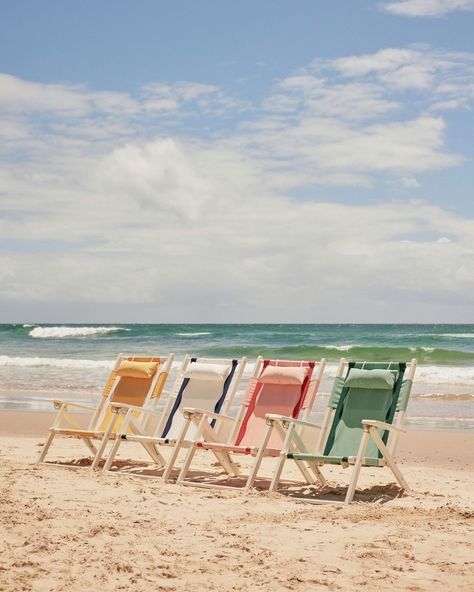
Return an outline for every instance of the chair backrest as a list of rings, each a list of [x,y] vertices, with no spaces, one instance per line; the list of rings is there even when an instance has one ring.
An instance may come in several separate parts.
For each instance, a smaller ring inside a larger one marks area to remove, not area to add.
[[[328,404],[334,411],[331,427],[324,448],[323,455],[343,459],[357,455],[363,431],[362,420],[366,419],[377,420],[392,424],[398,411],[406,409],[411,388],[411,381],[403,381],[407,364],[400,362],[349,362],[345,378],[336,377]],[[349,379],[352,369],[361,370],[381,370],[388,371],[393,377],[393,386],[388,386],[380,383],[380,375],[368,373],[362,382],[351,387],[352,383]],[[374,442],[370,441],[365,455],[366,459],[378,459],[383,457]],[[381,435],[383,442],[387,444],[389,433],[385,429]]]
[[[251,447],[260,446],[267,429],[265,414],[277,414],[297,418],[303,408],[313,404],[315,394],[321,378],[324,367],[324,359],[320,362],[310,361],[264,360],[258,375],[250,380],[248,389],[243,404],[245,408],[245,413],[235,440],[235,445]],[[306,369],[306,375],[301,384],[296,384],[290,380],[276,384],[261,381],[267,367],[300,368]],[[274,429],[268,444],[268,448],[279,449],[282,444],[281,435]],[[318,365],[319,371],[316,378],[312,379],[313,373]]]
[[[102,394],[104,398],[101,407],[102,411],[97,417],[97,431],[103,431],[109,424],[111,416],[110,403],[120,403],[142,407],[146,406],[151,400],[158,399],[162,392],[168,376],[174,354],[167,356],[136,356],[120,354],[117,359],[107,381]],[[121,376],[117,374],[122,361],[153,363],[157,364],[155,371],[148,377]],[[114,428],[119,429],[122,422],[119,417]]]
[[[193,358],[186,356],[176,380],[168,402],[168,408],[163,412],[166,422],[161,433],[161,438],[174,439],[179,436],[185,420],[182,412],[183,408],[193,408],[216,413],[226,413],[233,399],[247,361],[245,357],[238,359],[223,359]],[[187,440],[193,440],[196,430],[195,425],[190,425],[186,435]],[[215,419],[210,424],[215,425]]]

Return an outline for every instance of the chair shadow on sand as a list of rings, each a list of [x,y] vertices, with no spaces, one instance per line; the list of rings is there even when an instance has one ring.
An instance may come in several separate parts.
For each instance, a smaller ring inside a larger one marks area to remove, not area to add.
[[[278,494],[292,499],[304,501],[339,502],[343,501],[347,490],[346,486],[333,486],[329,485],[321,486],[289,481],[281,481],[279,485]],[[355,500],[356,502],[385,504],[406,495],[403,489],[396,483],[390,483],[383,485],[375,485],[362,489],[358,489]],[[112,471],[107,474],[113,476],[115,470],[122,476],[127,476],[155,479],[161,477],[163,473],[163,468],[159,468],[145,461],[126,459],[115,459]],[[217,485],[222,484],[233,487],[243,488],[247,477],[229,477],[224,471],[218,474],[196,469],[189,472],[189,480],[201,484]],[[83,457],[66,461],[52,461],[45,463],[52,466],[77,467],[86,467],[92,465],[92,457]],[[259,477],[254,484],[254,490],[259,493],[265,493],[269,489],[270,478]],[[208,490],[209,494],[215,493],[218,497],[222,497],[222,490]],[[173,478],[177,477],[179,470],[175,470]]]

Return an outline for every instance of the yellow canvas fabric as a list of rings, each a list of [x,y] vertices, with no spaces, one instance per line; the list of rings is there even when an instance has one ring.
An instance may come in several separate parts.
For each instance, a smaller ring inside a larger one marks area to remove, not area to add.
[[[163,389],[168,377],[168,373],[166,372],[162,372],[159,377],[156,384],[152,394],[150,398],[158,398],[161,396]]]
[[[151,364],[155,366],[155,372],[148,378],[139,378],[127,376],[120,376],[118,372],[116,373],[120,379],[114,391],[111,401],[113,403],[122,403],[142,407],[145,402],[147,395],[154,377],[160,366],[159,362],[149,362],[139,361],[138,364]],[[161,394],[167,379],[168,373],[162,373],[158,378],[150,398],[158,398]],[[109,425],[113,415],[109,407],[107,408],[97,431],[105,431]],[[119,432],[125,417],[121,415],[116,418],[114,429],[115,433]],[[136,410],[133,414],[135,417],[139,417],[140,411]],[[126,433],[134,433],[128,428]],[[132,360],[126,360],[128,363]]]
[[[116,371],[116,375],[121,377],[136,378],[140,379],[150,378],[154,376],[159,365],[159,362],[146,362],[131,360],[122,360],[119,367]]]

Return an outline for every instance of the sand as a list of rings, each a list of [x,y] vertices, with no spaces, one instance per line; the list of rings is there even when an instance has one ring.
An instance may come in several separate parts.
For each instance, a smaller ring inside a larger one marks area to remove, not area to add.
[[[216,491],[179,486],[130,474],[131,463],[122,462],[125,473],[103,475],[89,471],[86,448],[78,441],[59,438],[51,450],[51,459],[64,463],[33,466],[45,428],[50,422],[51,414],[0,411],[0,591],[79,591],[97,589],[102,591],[209,590],[229,591],[260,590],[363,590],[377,587],[389,590],[474,590],[474,477],[472,469],[473,433],[431,432],[409,433],[401,444],[398,455],[402,469],[415,494],[403,496],[388,469],[365,469],[360,480],[358,503],[345,508],[304,504],[300,499],[315,493],[302,484],[286,484],[280,494],[269,494],[259,490],[245,496],[233,491]],[[331,467],[326,473],[334,489],[323,495],[339,497],[350,472]],[[204,452],[197,457],[197,475],[217,470]],[[143,457],[134,444],[122,449],[122,458]],[[155,469],[138,466],[138,473],[156,474]],[[284,477],[298,477],[293,468]],[[271,459],[263,469],[270,475]],[[259,488],[269,484],[261,479]]]

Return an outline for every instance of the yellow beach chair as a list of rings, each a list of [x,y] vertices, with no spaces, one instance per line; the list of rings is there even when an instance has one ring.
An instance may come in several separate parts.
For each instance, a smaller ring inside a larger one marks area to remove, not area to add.
[[[128,432],[145,429],[144,424],[149,421],[149,416],[141,415],[141,410],[155,407],[165,385],[173,360],[173,354],[166,356],[129,356],[120,354],[108,378],[99,401],[96,407],[68,401],[53,400],[54,408],[58,410],[49,435],[35,464],[43,463],[54,439],[58,436],[81,439],[93,455],[92,468],[96,468],[104,454],[108,441],[114,439],[123,422],[123,416],[113,412],[112,405],[133,405],[135,410],[134,415],[128,423]],[[71,410],[89,411],[91,415],[86,428],[83,427]],[[93,444],[94,440],[99,442],[98,448]]]

